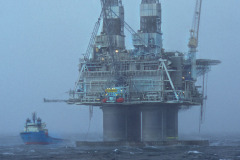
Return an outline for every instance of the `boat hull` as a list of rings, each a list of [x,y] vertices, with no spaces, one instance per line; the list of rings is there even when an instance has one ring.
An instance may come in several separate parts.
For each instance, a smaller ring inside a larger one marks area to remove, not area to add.
[[[20,135],[22,139],[25,144],[36,144],[40,145],[55,144],[63,141],[61,140],[63,139],[59,139],[51,137],[46,134],[45,133],[44,131],[40,131],[38,132],[24,132],[20,133]]]

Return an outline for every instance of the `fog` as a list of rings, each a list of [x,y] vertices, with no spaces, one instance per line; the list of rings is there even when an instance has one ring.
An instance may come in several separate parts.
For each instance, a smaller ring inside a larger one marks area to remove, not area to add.
[[[68,105],[64,103],[43,103],[43,98],[54,99],[67,99],[69,89],[73,88],[78,76],[78,65],[79,59],[86,50],[94,25],[100,13],[100,1],[94,0],[0,0],[0,134],[6,134],[17,135],[22,131],[26,118],[31,116],[32,112],[36,111],[45,123],[46,122],[50,133],[56,134],[73,133],[87,133],[89,124],[88,107],[72,105]],[[223,64],[213,67],[208,76],[208,97],[204,123],[201,127],[201,134],[209,133],[213,134],[240,133],[240,109],[239,86],[240,76],[239,71],[240,65],[239,61],[240,47],[240,1],[234,0],[213,0],[207,1],[203,0],[199,45],[197,57],[221,60]],[[188,51],[187,45],[194,12],[195,0],[161,0],[162,4],[162,21],[163,45],[166,50],[176,50],[184,52]],[[196,106],[188,110],[179,112],[179,133],[198,133],[199,123],[200,107]],[[140,0],[122,0],[125,7],[125,19],[135,30],[139,30],[139,8]],[[94,108],[94,114],[90,124],[89,133],[102,133],[102,111],[98,108]],[[132,47],[129,45],[131,37],[125,30],[127,37],[127,46]]]

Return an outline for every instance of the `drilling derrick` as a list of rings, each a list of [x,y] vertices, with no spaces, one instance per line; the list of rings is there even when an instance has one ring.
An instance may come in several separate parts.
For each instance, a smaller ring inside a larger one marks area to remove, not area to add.
[[[125,49],[125,43],[124,26],[124,22],[123,24],[124,18],[124,9],[122,5],[121,1],[115,0],[102,0],[101,3],[102,3],[103,23],[101,34],[96,37],[94,57],[92,58],[97,61],[100,57],[100,60],[107,60],[112,59],[114,55],[111,55],[114,53],[109,53],[115,50],[121,50]]]
[[[159,0],[142,0],[142,2],[140,6],[140,29],[138,33],[137,34],[144,42],[145,46],[138,40],[136,34],[133,38],[133,44],[136,49],[139,56],[147,56],[147,54],[149,54],[148,56],[154,56],[158,55],[159,56],[161,55],[162,45],[161,21],[161,4],[157,1]]]
[[[220,63],[219,61],[201,60],[196,61],[195,57],[188,56],[188,59],[184,59],[185,55],[180,52],[165,52],[162,45],[161,16],[161,3],[157,0],[142,0],[140,7],[140,29],[136,33],[124,20],[124,8],[120,0],[101,0],[102,10],[99,18],[96,23],[84,58],[80,60],[79,71],[79,76],[74,90],[70,92],[70,98],[67,102],[70,104],[95,106],[101,108],[103,112],[103,141],[132,141],[139,142],[173,140],[178,139],[178,111],[193,106],[198,106],[202,104],[204,98],[202,93],[195,84],[197,79],[191,75],[192,70],[200,75],[209,71],[211,65],[215,65]],[[129,50],[125,48],[125,41],[124,28],[126,28],[132,35],[134,49]],[[197,63],[194,68],[188,61]],[[102,21],[102,29],[98,35],[98,31]],[[190,47],[192,52],[196,48]]]

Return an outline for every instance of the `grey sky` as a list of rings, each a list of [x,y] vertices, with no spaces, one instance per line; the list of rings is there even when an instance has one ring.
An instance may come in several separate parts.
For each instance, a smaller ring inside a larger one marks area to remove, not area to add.
[[[50,133],[77,132],[87,132],[88,124],[88,108],[77,106],[64,104],[54,103],[47,104],[43,103],[43,97],[64,99],[68,99],[67,91],[73,87],[78,75],[78,58],[85,52],[94,25],[100,13],[100,5],[99,0],[0,0],[0,102],[0,123],[1,133],[6,133],[17,134],[22,130],[26,118],[30,116],[33,111],[37,111],[39,116],[47,123]],[[240,84],[239,64],[240,44],[240,1],[236,0],[213,0],[207,1],[203,0],[202,17],[201,22],[198,58],[203,58],[218,59],[222,61],[221,65],[212,68],[212,72],[209,73],[208,84],[208,98],[205,122],[202,127],[202,131],[206,133],[223,132],[240,132],[240,125],[236,125],[240,122],[240,100],[239,96]],[[192,22],[195,0],[161,0],[162,4],[163,16],[162,33],[163,31],[163,45],[166,50],[178,50],[184,52],[188,52],[187,44],[189,36],[189,31]],[[179,117],[179,131],[182,133],[193,132],[198,132],[199,107],[195,107],[190,110],[180,112]],[[125,8],[125,19],[136,31],[139,27],[139,8],[140,0],[123,0]],[[95,108],[90,132],[102,131],[101,111]],[[129,36],[127,42],[131,41]]]

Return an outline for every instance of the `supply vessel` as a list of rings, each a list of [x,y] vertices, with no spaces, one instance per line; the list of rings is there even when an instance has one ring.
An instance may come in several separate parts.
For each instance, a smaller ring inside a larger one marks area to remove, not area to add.
[[[62,139],[54,138],[49,136],[48,133],[48,129],[46,129],[46,124],[42,122],[41,118],[37,118],[37,116],[35,112],[32,115],[32,120],[28,119],[30,118],[27,119],[25,124],[24,131],[20,133],[20,135],[22,139],[25,144],[55,144],[63,141]]]

